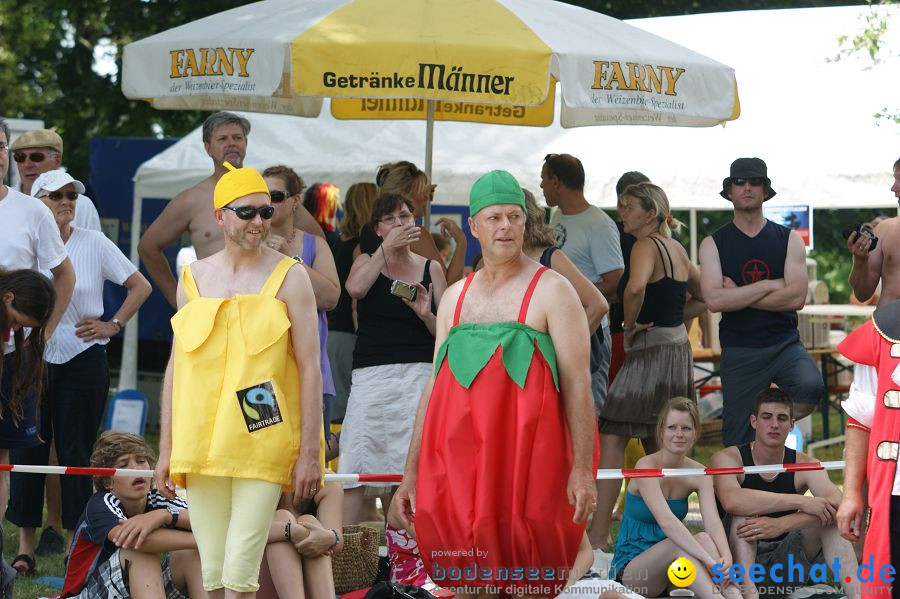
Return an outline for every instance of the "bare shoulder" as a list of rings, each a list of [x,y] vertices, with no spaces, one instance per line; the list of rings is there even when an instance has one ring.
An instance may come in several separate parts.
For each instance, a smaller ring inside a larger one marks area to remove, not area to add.
[[[651,454],[643,456],[637,460],[636,465],[635,463],[636,468],[659,468],[655,454]]]
[[[710,466],[717,467],[740,466],[742,462],[738,448],[735,446],[730,446],[716,452],[710,458]]]
[[[284,280],[283,287],[288,285],[296,289],[298,286],[302,286],[303,284],[310,285],[308,273],[301,263],[295,261],[295,264],[291,265],[286,274]],[[270,252],[276,256],[270,257],[266,265],[268,270],[273,270],[284,256],[274,250]]]
[[[900,216],[893,217],[884,219],[875,226],[874,231],[878,236],[887,235],[896,235],[900,230]]]
[[[712,236],[707,236],[702,241],[699,248],[699,261],[702,266],[705,261],[711,264],[717,261],[719,256],[718,248]]]
[[[212,207],[214,188],[215,190],[215,182],[212,177],[208,177],[195,185],[186,189],[175,196],[171,201],[176,204],[187,205],[196,208]]]
[[[686,457],[684,463],[684,468],[697,468],[704,469],[707,467],[698,461],[688,457]]]
[[[797,451],[796,454],[796,463],[814,463],[820,461],[804,453]]]
[[[466,280],[465,277],[448,286],[441,298],[440,307],[447,305],[455,305],[461,293]]]
[[[218,252],[205,258],[199,259],[186,266],[195,280],[199,283],[207,277],[221,270],[221,256],[222,252]],[[180,277],[181,273],[176,274]]]
[[[562,292],[567,292],[572,289],[571,283],[564,275],[552,269],[548,269],[541,276],[534,293],[543,295],[550,294],[554,294]]]

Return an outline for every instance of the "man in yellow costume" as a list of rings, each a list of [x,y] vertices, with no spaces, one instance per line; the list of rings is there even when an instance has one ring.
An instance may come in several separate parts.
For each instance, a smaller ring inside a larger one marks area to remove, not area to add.
[[[316,303],[308,276],[299,262],[264,245],[273,211],[266,182],[253,168],[235,169],[226,162],[229,172],[222,176],[214,190],[214,216],[225,235],[225,249],[184,268],[177,290],[177,313],[172,319],[175,340],[163,383],[161,424],[160,457],[156,467],[156,484],[165,497],[174,497],[175,484],[186,488],[191,509],[191,523],[200,553],[204,587],[216,598],[256,597],[260,564],[281,490],[292,490],[294,502],[316,495],[323,474],[321,381]]]

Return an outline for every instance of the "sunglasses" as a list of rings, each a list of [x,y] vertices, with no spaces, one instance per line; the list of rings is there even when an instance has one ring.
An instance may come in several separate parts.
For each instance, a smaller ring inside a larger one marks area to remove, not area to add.
[[[48,192],[47,196],[50,200],[55,201],[59,201],[65,198],[71,201],[77,200],[79,193],[75,191],[59,192],[61,191]]]
[[[27,154],[24,152],[17,152],[13,155],[15,162],[20,163],[24,162],[27,158],[36,163],[43,162],[47,158],[48,154],[43,152],[32,152]]]
[[[741,187],[748,183],[754,187],[759,187],[764,185],[766,181],[765,178],[755,177],[757,178],[738,178],[732,179],[732,184],[736,186]]]
[[[269,205],[266,205],[261,207],[247,206],[232,207],[228,206],[223,207],[223,209],[233,211],[239,219],[248,221],[254,218],[259,214],[262,219],[267,220],[272,218],[275,210],[273,206]]]
[[[287,198],[292,197],[292,194],[289,194],[283,191],[276,190],[274,191],[270,191],[270,197],[272,203],[280,203],[286,200]]]

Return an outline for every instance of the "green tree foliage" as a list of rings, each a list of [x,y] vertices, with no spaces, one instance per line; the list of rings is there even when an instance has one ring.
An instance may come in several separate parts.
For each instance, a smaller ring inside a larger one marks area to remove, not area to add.
[[[7,117],[42,119],[48,127],[55,127],[65,141],[65,162],[76,177],[86,179],[89,141],[95,136],[151,136],[160,134],[180,136],[194,128],[203,117],[199,112],[157,111],[144,102],[127,100],[122,94],[116,74],[101,75],[94,71],[95,56],[107,49],[120,68],[122,49],[126,44],[156,33],[244,3],[239,0],[194,1],[169,0],[0,0],[0,114]]]

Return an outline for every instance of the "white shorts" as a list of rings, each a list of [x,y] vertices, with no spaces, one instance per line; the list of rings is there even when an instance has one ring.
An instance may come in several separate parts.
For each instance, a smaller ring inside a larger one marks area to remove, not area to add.
[[[408,364],[393,364],[354,369],[352,373],[352,383],[340,439],[339,473],[401,474],[404,469],[416,413],[422,391],[429,379],[432,371],[432,363],[412,363]],[[385,483],[345,483],[344,488],[353,488],[365,484],[375,487],[387,487]]]

